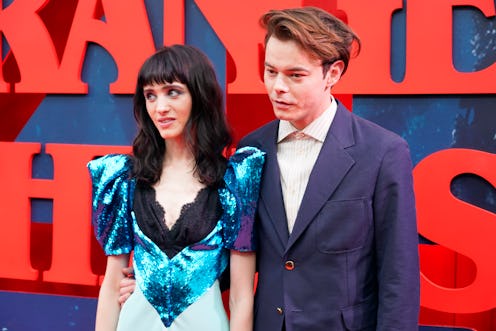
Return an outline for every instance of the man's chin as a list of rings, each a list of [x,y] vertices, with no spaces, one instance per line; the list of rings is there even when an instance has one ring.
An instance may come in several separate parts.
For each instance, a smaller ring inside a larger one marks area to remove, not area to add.
[[[288,111],[286,111],[274,108],[273,110],[274,112],[275,117],[280,120],[290,121],[291,120],[291,116],[289,116]]]

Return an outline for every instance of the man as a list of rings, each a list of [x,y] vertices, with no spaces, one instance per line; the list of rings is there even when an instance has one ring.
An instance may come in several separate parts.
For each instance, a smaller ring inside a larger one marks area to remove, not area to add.
[[[418,240],[409,148],[406,142],[396,135],[351,113],[331,95],[331,90],[346,70],[353,45],[360,46],[359,39],[347,25],[319,8],[306,7],[293,9],[268,11],[260,20],[266,30],[264,82],[277,119],[241,139],[240,147],[247,145],[259,147],[267,153],[258,207],[258,248],[257,252],[258,282],[255,301],[255,330],[320,331],[359,330],[418,330],[419,288]]]
[[[277,119],[258,129],[241,140],[239,146],[255,146],[267,152],[257,214],[258,249],[257,254],[258,285],[256,290],[254,331],[297,331],[390,330],[401,331],[418,330],[419,290],[418,240],[412,179],[412,166],[407,143],[397,135],[352,114],[332,96],[331,90],[345,72],[354,46],[359,52],[360,40],[348,26],[325,11],[312,7],[272,10],[261,17],[261,24],[266,29],[264,82]]]

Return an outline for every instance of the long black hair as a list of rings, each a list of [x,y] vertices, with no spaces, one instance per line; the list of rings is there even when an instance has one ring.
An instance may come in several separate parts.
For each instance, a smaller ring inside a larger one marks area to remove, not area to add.
[[[232,141],[231,132],[225,116],[222,90],[219,84],[212,64],[205,54],[193,46],[185,45],[173,45],[161,49],[146,60],[139,71],[134,98],[134,115],[138,125],[138,131],[133,143],[133,174],[139,181],[152,185],[160,179],[166,147],[165,142],[159,133],[148,114],[143,89],[145,85],[179,82],[187,86],[192,98],[192,106],[191,113],[185,128],[185,139],[195,158],[195,172],[202,183],[208,186],[215,186],[221,183],[226,166],[226,159],[223,153],[229,149]]]

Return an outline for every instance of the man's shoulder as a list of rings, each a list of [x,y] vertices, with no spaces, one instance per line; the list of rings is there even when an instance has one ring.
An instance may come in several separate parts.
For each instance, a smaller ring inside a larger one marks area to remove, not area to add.
[[[249,133],[241,139],[238,147],[249,146],[257,147],[261,147],[265,144],[270,141],[270,137],[276,137],[279,121],[274,119],[273,121],[269,122],[258,128]]]
[[[357,131],[361,132],[364,139],[369,140],[377,139],[389,141],[399,141],[404,140],[400,135],[393,131],[378,124],[373,121],[363,117],[362,116],[352,112],[349,112],[349,116],[351,117],[354,129],[357,134]]]

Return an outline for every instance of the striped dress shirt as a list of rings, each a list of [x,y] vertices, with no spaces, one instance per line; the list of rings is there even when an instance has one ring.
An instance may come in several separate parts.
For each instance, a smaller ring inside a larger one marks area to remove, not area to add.
[[[324,111],[321,115],[302,130],[298,130],[288,121],[281,120],[279,125],[277,145],[277,158],[280,171],[280,178],[288,226],[289,233],[291,233],[295,222],[302,199],[305,192],[309,177],[320,151],[336,112],[337,104],[333,97],[330,107]]]

